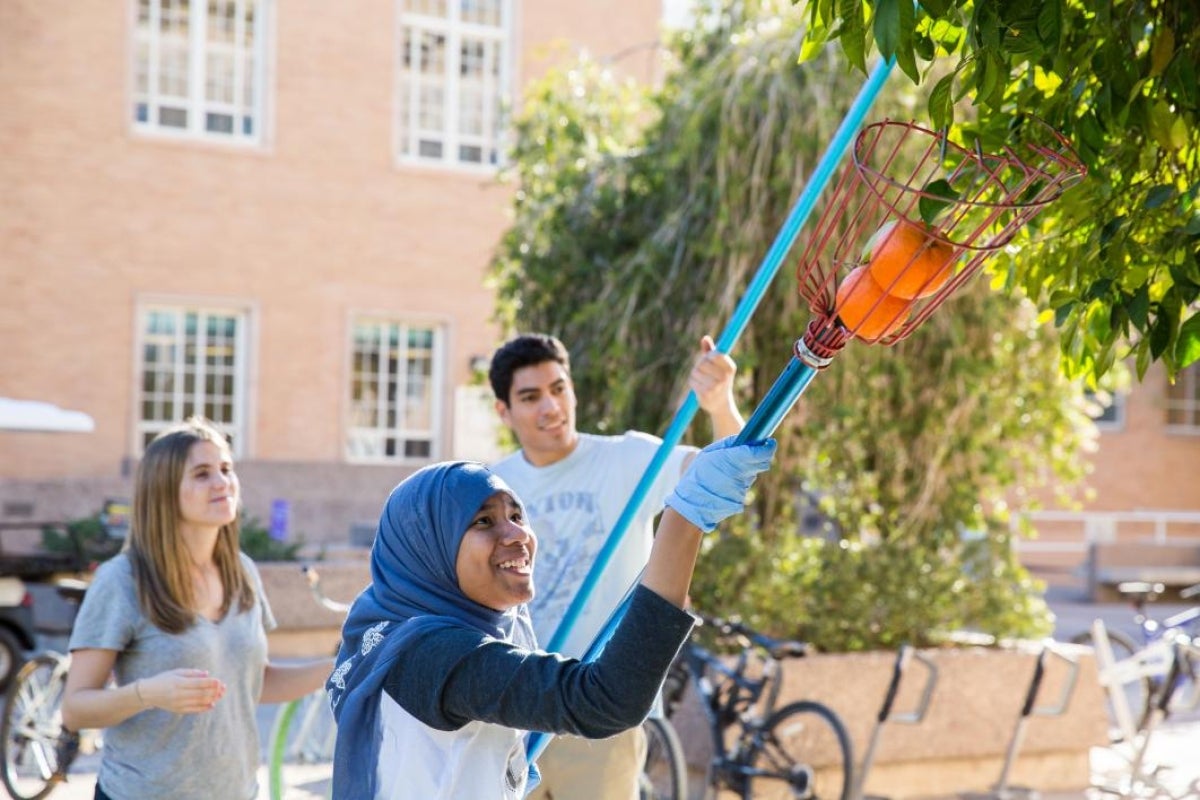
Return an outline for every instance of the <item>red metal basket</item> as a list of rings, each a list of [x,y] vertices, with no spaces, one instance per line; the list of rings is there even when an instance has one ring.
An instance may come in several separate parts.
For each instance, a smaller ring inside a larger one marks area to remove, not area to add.
[[[850,337],[889,345],[907,336],[955,291],[976,273],[988,255],[1005,246],[1028,221],[1086,175],[1086,170],[1062,136],[1038,121],[1028,119],[1019,129],[1026,141],[1007,145],[997,155],[969,149],[915,123],[886,120],[866,126],[856,138],[851,161],[844,169],[797,265],[797,283],[814,316],[804,341],[822,356],[833,355]]]

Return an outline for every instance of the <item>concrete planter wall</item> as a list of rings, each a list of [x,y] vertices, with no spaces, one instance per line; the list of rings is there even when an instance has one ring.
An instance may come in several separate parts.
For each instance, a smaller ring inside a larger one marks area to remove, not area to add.
[[[938,679],[927,715],[918,725],[888,723],[882,728],[876,756],[865,787],[867,794],[886,795],[894,800],[992,790],[999,779],[1033,672],[1039,646],[1027,645],[1008,648],[952,648],[922,651],[937,667]],[[1103,696],[1089,649],[1058,645],[1079,662],[1077,681],[1061,716],[1030,716],[1006,785],[1031,787],[1043,791],[1080,791],[1089,785],[1089,748],[1108,743]],[[819,700],[834,709],[847,725],[855,750],[856,765],[862,763],[893,668],[896,654],[889,652],[826,654],[786,662],[779,705],[800,699]],[[272,658],[306,657],[329,654],[337,644],[342,618],[316,604],[297,563],[263,563],[258,566],[279,627],[269,636]],[[710,736],[703,713],[691,695],[673,720],[686,749],[694,788],[700,788],[711,753]],[[365,549],[359,554],[317,563],[327,596],[349,602],[371,581]],[[1037,707],[1051,707],[1064,693],[1068,671],[1065,661],[1049,657]],[[893,711],[900,714],[916,707],[925,672],[914,663],[906,675]]]
[[[922,651],[937,666],[938,678],[926,717],[918,724],[886,723],[881,730],[876,755],[865,786],[866,794],[887,796],[895,800],[991,790],[998,781],[1035,666],[1037,647],[1015,648],[962,648]],[[1061,645],[1080,663],[1076,682],[1063,715],[1029,717],[1006,784],[1048,791],[1077,791],[1089,786],[1089,748],[1108,743],[1103,697],[1089,649]],[[834,709],[846,724],[854,745],[856,766],[862,763],[895,664],[895,652],[818,655],[786,662],[779,705],[799,699],[817,700]],[[705,768],[711,757],[711,742],[706,720],[693,695],[673,719],[687,752],[693,786],[703,782]],[[1049,657],[1037,707],[1048,708],[1065,695],[1069,670],[1065,661]],[[907,672],[892,712],[898,715],[916,708],[924,679],[924,670],[914,664]]]

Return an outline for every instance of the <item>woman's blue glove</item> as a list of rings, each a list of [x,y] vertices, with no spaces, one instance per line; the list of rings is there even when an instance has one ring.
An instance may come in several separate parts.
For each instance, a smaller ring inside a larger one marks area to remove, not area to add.
[[[702,530],[707,532],[713,530],[721,520],[743,511],[746,495],[758,473],[769,468],[776,449],[775,439],[741,445],[734,444],[736,437],[732,436],[711,444],[696,455],[673,492],[666,500],[666,504]]]

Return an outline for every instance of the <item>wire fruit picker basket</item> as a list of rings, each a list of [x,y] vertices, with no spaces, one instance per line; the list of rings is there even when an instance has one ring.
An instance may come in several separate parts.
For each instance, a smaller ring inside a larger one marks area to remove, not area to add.
[[[988,257],[1007,245],[1033,217],[1086,176],[1086,170],[1063,137],[1038,121],[1026,122],[1015,132],[1029,134],[1025,143],[1007,145],[993,155],[952,142],[946,136],[913,123],[887,120],[867,125],[855,139],[851,161],[846,165],[800,257],[796,273],[798,290],[813,313],[804,335],[794,343],[792,359],[737,438],[740,443],[768,438],[819,370],[826,368],[849,340],[890,345],[907,337],[980,269]]]

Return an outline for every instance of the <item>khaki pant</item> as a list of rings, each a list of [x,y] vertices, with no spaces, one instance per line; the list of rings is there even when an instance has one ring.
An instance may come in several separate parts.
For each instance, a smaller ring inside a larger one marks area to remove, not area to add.
[[[570,736],[555,736],[536,762],[542,776],[542,783],[526,800],[638,800],[638,779],[645,761],[647,744],[643,730],[640,726],[607,739],[593,740]]]

